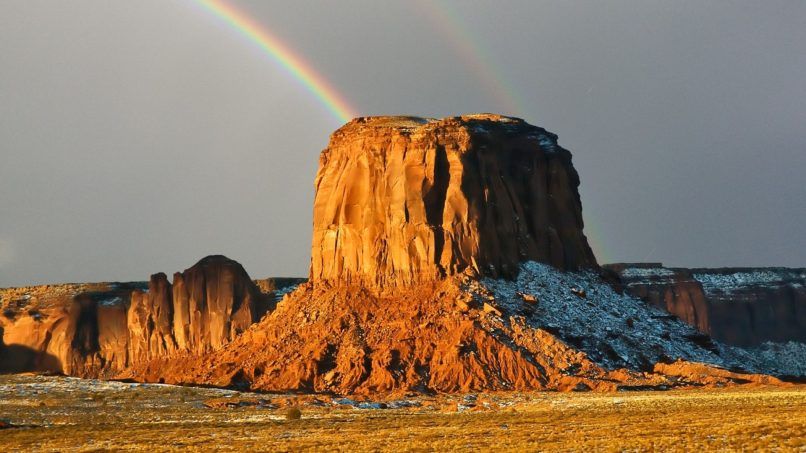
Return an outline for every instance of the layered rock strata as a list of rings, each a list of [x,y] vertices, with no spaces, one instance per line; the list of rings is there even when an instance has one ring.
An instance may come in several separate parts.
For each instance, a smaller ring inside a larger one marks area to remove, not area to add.
[[[132,293],[145,285],[141,283],[112,283],[108,284],[74,284],[19,288],[0,290],[0,303],[2,310],[0,317],[0,371],[10,372],[29,371],[54,371],[81,376],[98,374],[103,369],[128,366],[127,327],[127,307]]]
[[[574,269],[597,265],[583,232],[578,175],[571,163],[571,154],[557,144],[556,135],[515,118],[483,114],[445,118],[440,120],[409,117],[375,117],[355,119],[335,132],[321,156],[315,186],[311,281],[361,285],[378,289],[430,282],[471,269],[477,274],[515,276],[520,261],[535,260],[551,264],[560,269]]]
[[[616,264],[604,266],[615,273],[625,291],[653,305],[664,309],[717,340],[740,346],[755,346],[765,342],[785,342],[792,341],[806,343],[806,269],[770,268],[738,268],[704,269],[667,268],[658,263]]]

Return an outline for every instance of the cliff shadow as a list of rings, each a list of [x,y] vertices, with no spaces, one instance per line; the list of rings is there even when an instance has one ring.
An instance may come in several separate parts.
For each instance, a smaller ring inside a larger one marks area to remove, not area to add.
[[[7,345],[3,342],[3,328],[0,326],[0,373],[15,373],[37,371],[48,371],[61,373],[63,369],[61,362],[57,357],[44,351],[40,351],[24,345],[15,344]]]

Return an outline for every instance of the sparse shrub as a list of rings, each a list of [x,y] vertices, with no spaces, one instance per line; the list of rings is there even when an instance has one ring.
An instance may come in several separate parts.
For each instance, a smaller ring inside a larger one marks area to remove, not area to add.
[[[194,391],[192,388],[188,387],[182,387],[180,390],[180,401],[183,403],[187,402],[189,398],[191,400],[194,395]]]
[[[297,407],[292,407],[288,409],[287,410],[285,415],[286,419],[287,420],[297,420],[301,419],[301,410]]]
[[[97,403],[99,403],[100,406],[105,407],[107,406],[107,397],[105,394],[101,393],[95,393],[90,396],[91,400]]]

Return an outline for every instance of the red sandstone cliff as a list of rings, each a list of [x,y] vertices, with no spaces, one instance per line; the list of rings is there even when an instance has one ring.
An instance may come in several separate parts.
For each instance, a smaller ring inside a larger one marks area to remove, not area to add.
[[[624,290],[654,305],[664,309],[717,340],[740,346],[753,346],[767,341],[778,342],[806,342],[806,269],[759,268],[691,269],[661,267],[659,263],[619,264],[605,265],[606,269],[616,273]]]
[[[201,353],[219,348],[233,339],[274,306],[273,294],[262,293],[240,264],[222,256],[209,256],[182,273],[175,273],[173,286],[163,273],[153,275],[147,284],[90,284],[58,285],[0,290],[0,301],[3,311],[0,317],[0,371],[17,371],[46,370],[81,376],[107,376],[134,364],[184,352]]]
[[[311,280],[359,284],[377,289],[432,281],[470,269],[479,274],[513,276],[522,260],[538,260],[564,270],[597,265],[583,232],[578,175],[571,164],[571,154],[557,144],[556,136],[519,119],[487,114],[445,118],[440,120],[409,117],[376,117],[355,119],[334,133],[327,149],[322,152],[315,187]]]

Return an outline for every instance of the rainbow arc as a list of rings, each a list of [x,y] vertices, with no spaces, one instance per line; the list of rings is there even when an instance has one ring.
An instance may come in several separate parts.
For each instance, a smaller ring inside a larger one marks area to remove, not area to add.
[[[347,122],[355,116],[354,111],[338,92],[322,77],[300,56],[294,53],[291,48],[250,17],[227,2],[220,0],[193,0],[199,5],[219,18],[259,48],[297,80],[327,108],[334,116],[343,122]]]

